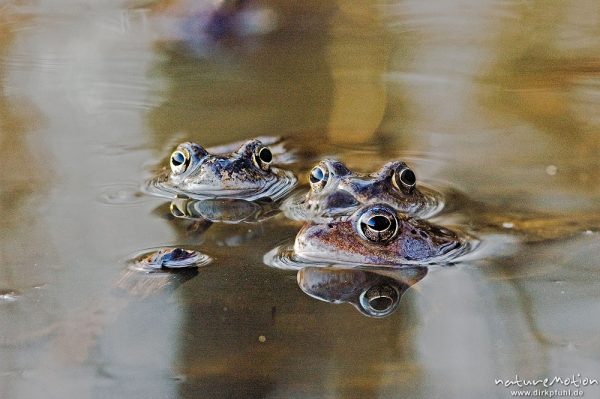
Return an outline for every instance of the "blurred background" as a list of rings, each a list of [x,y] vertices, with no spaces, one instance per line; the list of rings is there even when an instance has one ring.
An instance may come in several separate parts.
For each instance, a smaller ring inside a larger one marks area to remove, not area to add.
[[[215,225],[203,234],[190,233],[169,222],[155,210],[163,202],[138,193],[142,181],[179,141],[195,141],[207,146],[263,135],[284,135],[296,146],[306,166],[325,156],[339,157],[357,171],[375,171],[385,160],[401,158],[411,165],[422,182],[463,191],[470,199],[495,206],[563,215],[598,215],[600,200],[600,3],[591,0],[499,1],[351,1],[33,0],[0,0],[0,398],[198,398],[399,398],[508,398],[508,389],[494,385],[494,379],[572,376],[600,378],[600,243],[596,229],[572,238],[551,240],[520,251],[519,243],[507,244],[490,257],[431,271],[406,293],[395,313],[383,319],[367,318],[349,305],[332,305],[306,296],[298,287],[295,273],[265,267],[261,257],[284,239],[292,239],[300,226],[280,216],[261,224]],[[193,276],[157,277],[124,274],[126,260],[136,251],[163,245],[196,245],[216,260]],[[583,389],[587,398],[599,394],[598,386]]]

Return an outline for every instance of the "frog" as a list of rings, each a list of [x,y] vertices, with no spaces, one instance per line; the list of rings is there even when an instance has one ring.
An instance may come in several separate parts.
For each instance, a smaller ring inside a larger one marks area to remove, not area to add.
[[[443,196],[431,188],[424,186],[417,187],[417,180],[415,172],[404,161],[398,160],[389,161],[377,171],[369,174],[355,172],[349,169],[343,162],[333,159],[324,159],[312,168],[309,175],[309,190],[306,194],[300,193],[293,195],[284,202],[284,212],[289,218],[299,220],[325,220],[349,216],[360,207],[368,204],[381,203],[387,204],[409,215],[424,218],[433,216],[443,208]]]
[[[363,206],[348,218],[334,220],[327,222],[306,222],[296,236],[293,246],[294,255],[304,261],[326,264],[392,266],[416,264],[431,264],[448,262],[465,253],[476,244],[477,240],[466,233],[449,229],[425,220],[410,216],[387,204],[379,203]]]
[[[127,269],[149,273],[153,273],[161,271],[182,269],[186,268],[193,269],[206,265],[212,262],[212,258],[198,251],[179,247],[161,247],[146,251],[134,257],[128,262],[130,267]]]
[[[179,144],[169,157],[169,168],[163,167],[155,177],[146,182],[144,189],[151,194],[171,199],[178,198],[187,198],[197,200],[222,199],[238,199],[248,201],[278,201],[287,195],[296,185],[297,179],[293,172],[275,166],[279,161],[288,162],[278,138],[265,137],[252,139],[241,143],[206,149],[197,143],[185,142]],[[269,143],[275,144],[276,150],[270,148]]]
[[[300,269],[297,273],[297,282],[302,291],[311,297],[333,304],[350,303],[362,314],[368,317],[381,318],[389,316],[397,309],[403,294],[412,286],[424,278],[428,272],[428,268],[423,266],[416,266],[398,269],[393,269],[382,267],[328,268],[309,266]]]

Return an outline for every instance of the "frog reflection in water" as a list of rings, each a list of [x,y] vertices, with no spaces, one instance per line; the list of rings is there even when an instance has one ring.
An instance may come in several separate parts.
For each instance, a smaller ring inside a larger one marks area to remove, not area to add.
[[[323,301],[337,304],[350,303],[364,315],[371,317],[386,317],[393,313],[397,308],[402,296],[408,289],[426,276],[428,269],[422,266],[393,269],[384,267],[354,268],[336,268],[304,267],[297,272],[297,282],[302,291],[312,297]]]
[[[397,265],[415,263],[424,263],[447,259],[460,253],[469,246],[470,242],[456,233],[440,226],[421,220],[409,217],[385,204],[375,204],[362,207],[346,220],[337,220],[326,223],[307,223],[300,231],[296,237],[294,245],[294,254],[300,258],[315,262],[346,263],[368,265]]]
[[[309,176],[310,190],[304,197],[292,196],[285,204],[286,215],[294,219],[311,220],[332,218],[340,216],[348,216],[362,205],[378,203],[388,204],[394,208],[411,215],[421,217],[430,216],[438,211],[442,205],[441,197],[434,191],[425,187],[418,188],[415,174],[403,161],[392,161],[385,164],[379,171],[369,174],[353,173],[344,163],[334,160],[323,160],[312,169]]]
[[[201,200],[218,198],[239,199],[250,201],[265,199],[276,201],[288,193],[296,185],[296,178],[291,172],[272,166],[278,161],[276,153],[259,139],[253,139],[244,143],[235,151],[229,153],[231,146],[218,148],[212,153],[195,143],[187,142],[180,144],[170,157],[170,170],[164,170],[155,178],[148,182],[147,187],[150,193],[169,198],[184,197]]]

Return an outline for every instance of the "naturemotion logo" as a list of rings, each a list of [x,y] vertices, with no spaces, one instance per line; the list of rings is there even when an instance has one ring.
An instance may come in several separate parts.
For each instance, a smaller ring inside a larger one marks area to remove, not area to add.
[[[494,379],[495,386],[502,386],[508,388],[526,388],[510,391],[511,396],[556,397],[554,396],[571,397],[579,397],[584,395],[582,388],[599,385],[598,379],[585,377],[580,374],[568,376],[558,376],[533,379],[528,379],[520,378],[518,374],[512,379]]]

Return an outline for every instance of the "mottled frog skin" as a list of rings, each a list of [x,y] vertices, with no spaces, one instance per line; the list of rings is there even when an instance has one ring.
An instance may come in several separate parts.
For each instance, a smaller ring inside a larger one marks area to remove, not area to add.
[[[269,146],[265,144],[259,139],[254,139],[241,144],[237,150],[230,153],[210,152],[198,144],[189,142],[185,142],[179,145],[171,155],[169,161],[169,169],[165,169],[160,175],[151,180],[147,186],[151,193],[170,198],[181,197],[201,200],[218,198],[239,199],[250,201],[265,199],[275,201],[285,196],[295,185],[297,180],[293,173],[274,166],[277,161],[276,156]],[[220,147],[218,151],[227,150],[227,147]]]
[[[442,206],[441,196],[429,189],[422,190],[418,188],[415,174],[403,161],[392,161],[385,164],[379,171],[369,174],[364,174],[353,172],[343,163],[336,160],[327,159],[322,161],[311,170],[309,178],[310,186],[309,192],[304,196],[292,196],[286,203],[284,209],[286,215],[294,219],[307,220],[331,219],[350,215],[360,207],[365,205],[379,203],[386,204],[400,211],[412,216],[427,217],[437,212]]]
[[[459,252],[467,245],[466,240],[457,233],[423,220],[412,218],[385,204],[375,204],[362,207],[349,218],[325,223],[307,223],[297,235],[294,244],[294,252],[296,256],[313,262],[346,263],[364,265],[398,265],[420,263],[431,263],[446,259]]]

